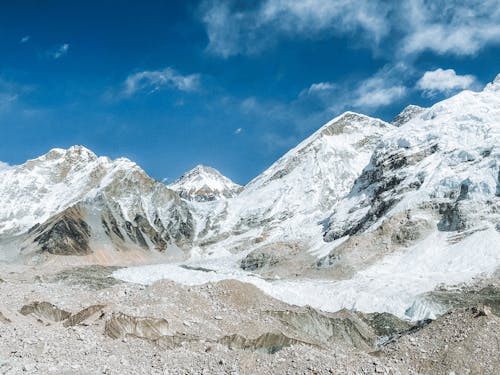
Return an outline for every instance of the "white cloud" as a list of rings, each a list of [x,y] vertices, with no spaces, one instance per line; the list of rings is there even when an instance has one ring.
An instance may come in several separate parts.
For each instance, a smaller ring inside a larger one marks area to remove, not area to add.
[[[188,92],[198,90],[200,83],[200,74],[182,75],[171,68],[167,68],[163,70],[151,71],[144,71],[132,74],[127,77],[124,83],[124,94],[128,96],[132,95],[140,91],[147,90],[150,92],[154,92],[159,90],[164,87],[169,87]]]
[[[225,58],[240,54],[256,54],[275,44],[282,38],[319,39],[332,36],[355,36],[356,43],[368,43],[373,50],[384,48],[386,52],[402,60],[429,50],[438,54],[463,55],[473,55],[486,46],[492,44],[500,44],[500,8],[498,0],[416,0],[394,1],[350,0],[263,0],[256,2],[243,3],[233,0],[206,0],[201,7],[201,19],[205,26],[209,42],[207,48],[210,52]],[[390,43],[380,44],[390,38],[394,38]]]
[[[10,165],[4,162],[0,161],[0,171],[4,170],[10,167]]]
[[[241,134],[243,130],[244,129],[240,127],[240,128],[235,129],[234,134],[237,135]]]
[[[68,52],[71,44],[65,43],[52,50],[47,52],[47,55],[52,58],[54,59],[58,59],[65,56]]]
[[[202,20],[205,25],[209,40],[208,51],[225,58],[239,54],[256,54],[275,42],[281,36],[294,36],[299,35],[309,38],[317,37],[326,32],[333,32],[342,34],[362,32],[363,37],[375,43],[379,42],[388,32],[386,16],[389,9],[384,3],[365,0],[336,0],[332,1],[316,0],[265,0],[244,9],[238,9],[236,2],[232,1],[209,0],[204,2],[202,9]]]
[[[323,91],[329,91],[334,89],[337,87],[334,83],[328,82],[321,82],[317,83],[313,83],[308,89],[303,91],[304,94],[306,92],[310,94]]]
[[[21,44],[27,43],[31,38],[32,37],[28,35],[23,37],[22,37],[20,41]]]
[[[313,97],[323,102],[329,109],[332,113],[341,111],[347,108],[352,108],[362,111],[367,111],[376,109],[390,104],[402,98],[407,94],[408,90],[404,81],[403,77],[408,76],[410,70],[405,64],[398,64],[394,65],[387,65],[370,77],[360,81],[343,82],[342,84],[336,84],[329,82],[316,83],[301,92],[300,97]]]
[[[447,69],[445,70],[440,68],[433,71],[426,71],[418,81],[416,85],[418,89],[423,91],[425,95],[432,96],[441,93],[448,94],[456,90],[468,89],[477,84],[476,78],[472,75],[457,75],[454,69]]]
[[[375,77],[367,80],[360,85],[356,91],[357,98],[353,102],[353,106],[361,108],[377,108],[388,105],[404,97],[407,92],[407,88],[402,85],[397,85],[387,84],[381,77]]]
[[[403,28],[406,35],[401,42],[401,51],[405,54],[418,54],[424,51],[429,50],[439,54],[466,55],[473,55],[488,44],[500,44],[500,8],[498,0],[410,0],[399,10],[405,19]]]

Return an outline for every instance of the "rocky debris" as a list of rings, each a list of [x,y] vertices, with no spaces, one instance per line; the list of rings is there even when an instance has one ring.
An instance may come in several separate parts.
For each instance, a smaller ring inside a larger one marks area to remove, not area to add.
[[[340,278],[346,278],[351,276],[358,270],[366,267],[372,264],[383,256],[388,255],[404,247],[407,247],[422,239],[431,232],[434,224],[430,220],[426,220],[421,216],[415,215],[410,211],[400,213],[396,214],[384,220],[380,224],[375,230],[363,232],[350,236],[347,240],[335,247],[335,249],[326,256],[316,261],[316,267],[329,269],[328,274]]]
[[[443,287],[425,294],[421,298],[421,303],[439,304],[442,308],[443,312],[463,307],[474,308],[475,306],[486,305],[490,309],[492,313],[500,317],[500,282],[495,277],[472,285]]]
[[[88,266],[83,266],[68,268],[60,271],[55,274],[48,277],[48,282],[59,283],[64,283],[65,285],[76,286],[91,290],[99,290],[111,287],[114,285],[122,283],[121,281],[116,279],[111,276],[112,273],[120,267],[115,267],[96,265],[90,265]]]
[[[38,318],[43,319],[54,322],[59,322],[63,321],[67,319],[71,316],[70,312],[63,310],[52,304],[48,302],[33,302],[24,306],[18,311],[23,315],[33,315]]]
[[[412,369],[414,373],[454,374],[497,374],[500,367],[500,362],[498,340],[500,336],[500,318],[492,314],[488,314],[488,309],[483,306],[477,306],[472,308],[458,309],[446,314],[419,330],[402,336],[397,340],[390,343],[382,349],[381,355],[387,358],[390,363],[399,363],[404,368]]]
[[[197,286],[184,286],[168,281],[160,281],[150,286],[121,283],[101,288],[84,288],[78,283],[53,281],[53,277],[62,273],[59,269],[37,268],[35,274],[32,268],[25,267],[18,271],[9,273],[9,281],[0,285],[0,293],[6,297],[1,309],[12,322],[0,325],[0,372],[45,374],[56,373],[113,373],[130,374],[143,373],[162,374],[166,371],[173,374],[218,373],[263,374],[288,373],[347,374],[351,373],[380,374],[464,373],[463,369],[469,369],[471,374],[493,374],[498,365],[495,353],[499,319],[482,304],[466,309],[455,306],[452,312],[434,321],[413,326],[388,314],[365,314],[349,311],[328,313],[305,307],[291,306],[269,297],[253,285],[231,280]],[[29,304],[27,317],[15,313],[25,305],[25,300],[44,300],[56,298],[62,309],[47,303]],[[68,317],[57,324],[45,324],[57,320],[61,310]],[[106,270],[98,268],[96,274],[106,275]],[[475,289],[480,290],[488,285],[482,284]]]
[[[411,329],[414,325],[393,315],[389,313],[374,313],[364,314],[358,313],[361,317],[374,331],[379,340],[382,339],[387,339],[399,333],[406,332]]]

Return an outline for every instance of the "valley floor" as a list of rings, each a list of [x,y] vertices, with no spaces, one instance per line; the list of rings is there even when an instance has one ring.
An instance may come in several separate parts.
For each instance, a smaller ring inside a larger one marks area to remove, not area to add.
[[[334,313],[323,312],[309,307],[298,307],[273,298],[252,284],[234,280],[216,280],[198,285],[186,285],[164,280],[145,285],[124,282],[112,277],[115,268],[97,266],[67,267],[47,267],[9,266],[2,268],[0,275],[0,374],[264,374],[347,374],[351,373],[370,374],[497,374],[500,367],[500,317],[500,282],[494,278],[465,289],[441,290],[428,294],[431,301],[450,306],[452,311],[431,322],[409,323],[390,314],[365,314],[344,310]]]

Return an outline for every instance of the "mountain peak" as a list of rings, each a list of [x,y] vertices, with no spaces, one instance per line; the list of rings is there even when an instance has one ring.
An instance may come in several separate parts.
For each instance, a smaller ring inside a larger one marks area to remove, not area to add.
[[[74,145],[67,149],[57,148],[52,149],[46,154],[37,159],[54,160],[63,158],[67,159],[76,160],[74,159],[89,161],[97,159],[97,155],[90,150],[83,146],[79,145]]]
[[[242,188],[242,187],[223,175],[217,170],[211,167],[199,164],[192,169],[182,175],[182,176],[168,187],[177,192],[183,199],[198,201],[210,201],[222,198],[230,198],[236,196]]]
[[[391,123],[392,124],[399,127],[401,126],[410,120],[414,118],[425,111],[426,109],[422,107],[415,105],[411,104],[406,107],[396,116],[394,118]]]
[[[498,74],[492,82],[487,84],[485,88],[486,91],[500,91],[500,74]]]

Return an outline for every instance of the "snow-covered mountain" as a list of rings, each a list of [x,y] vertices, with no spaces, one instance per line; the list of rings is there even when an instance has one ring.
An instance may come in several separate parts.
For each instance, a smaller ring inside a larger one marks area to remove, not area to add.
[[[151,178],[134,163],[127,159],[111,160],[105,157],[99,157],[84,147],[74,146],[67,150],[55,149],[36,159],[28,161],[24,164],[0,171],[0,241],[4,243],[14,237],[23,241],[22,246],[27,253],[76,254],[80,255],[104,251],[110,252],[127,249],[148,249],[166,250],[169,245],[187,246],[191,241],[193,225],[191,215],[186,205],[176,193]]]
[[[201,165],[197,166],[184,174],[174,182],[167,187],[175,191],[183,198],[189,200],[202,202],[215,200],[223,198],[230,198],[234,197],[241,191],[242,187],[221,174],[219,171],[213,168]]]
[[[198,216],[198,239],[201,244],[210,243],[229,249],[235,249],[243,244],[246,248],[257,239],[259,246],[277,241],[295,244],[304,241],[308,242],[312,237],[320,238],[323,227],[321,222],[331,211],[333,205],[349,191],[353,183],[368,162],[373,151],[384,133],[389,131],[393,126],[380,120],[351,112],[347,112],[330,121],[309,137],[287,153],[260,175],[250,182],[236,198],[212,206],[207,212],[204,208]]]

